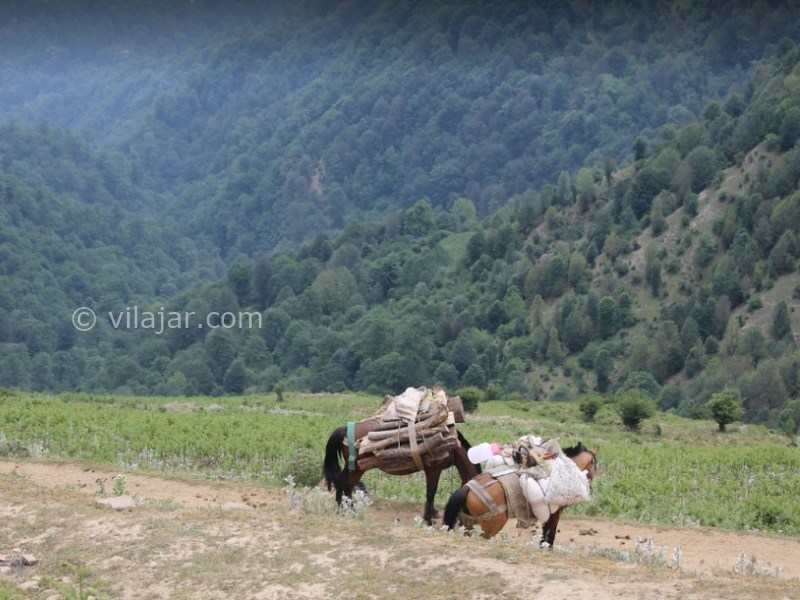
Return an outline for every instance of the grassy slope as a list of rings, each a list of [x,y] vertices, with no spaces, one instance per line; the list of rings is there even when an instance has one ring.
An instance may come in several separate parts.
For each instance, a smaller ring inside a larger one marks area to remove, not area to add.
[[[758,426],[733,426],[727,434],[718,434],[714,422],[691,421],[661,413],[637,434],[622,430],[610,406],[602,408],[594,424],[581,421],[576,404],[487,402],[460,427],[470,441],[511,441],[524,433],[560,438],[565,445],[579,440],[600,449],[602,473],[596,482],[594,503],[574,508],[574,512],[665,524],[690,523],[736,529],[755,529],[800,535],[800,456],[782,438]],[[172,399],[53,397],[19,394],[0,402],[0,453],[19,456],[29,452],[50,458],[71,458],[161,470],[188,471],[230,478],[256,478],[277,485],[288,472],[314,478],[320,474],[324,445],[333,427],[370,415],[381,403],[377,397],[346,395],[288,395],[284,403],[260,396],[187,400],[189,409]],[[375,496],[420,502],[424,487],[422,477],[391,477],[372,470],[364,480]],[[444,495],[459,485],[449,473],[440,488]]]

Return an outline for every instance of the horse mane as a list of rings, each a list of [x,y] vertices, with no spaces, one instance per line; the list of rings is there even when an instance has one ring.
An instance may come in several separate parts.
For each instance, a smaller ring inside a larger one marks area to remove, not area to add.
[[[563,449],[563,451],[566,455],[568,457],[572,458],[583,452],[590,452],[583,442],[579,442],[574,446]]]
[[[458,439],[465,452],[469,450],[472,446],[459,430],[456,430],[457,432]],[[481,465],[477,463],[476,468],[479,474],[482,472]]]

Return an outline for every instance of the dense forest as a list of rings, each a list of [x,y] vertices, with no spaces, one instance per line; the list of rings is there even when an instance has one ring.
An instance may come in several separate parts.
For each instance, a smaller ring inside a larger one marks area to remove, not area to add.
[[[11,3],[1,32],[0,159],[0,385],[25,389],[176,395],[280,390],[397,392],[409,385],[473,386],[491,397],[564,400],[634,388],[645,390],[662,409],[702,417],[711,394],[731,387],[742,397],[746,420],[800,429],[800,360],[795,333],[800,331],[800,190],[800,46],[800,13],[791,3],[573,2],[361,3],[305,2],[265,7],[204,2],[169,4]],[[260,327],[125,329],[102,317],[92,332],[77,332],[69,316],[82,305],[103,316],[135,306],[154,312],[257,314]]]

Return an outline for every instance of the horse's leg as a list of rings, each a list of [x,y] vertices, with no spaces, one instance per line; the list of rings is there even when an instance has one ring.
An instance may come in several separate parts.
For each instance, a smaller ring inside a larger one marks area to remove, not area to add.
[[[435,498],[442,469],[440,468],[428,468],[425,470],[426,482],[426,500],[423,518],[428,525],[432,525],[433,518],[438,516],[434,506]]]
[[[347,481],[348,489],[347,497],[352,497],[352,494],[365,472],[357,468],[355,471],[349,473]]]
[[[337,504],[341,504],[343,496],[352,497],[352,492],[357,484],[363,476],[364,472],[357,468],[353,471],[349,471],[348,450],[345,446],[342,453],[344,464],[343,468],[335,484],[336,490],[336,498]]]
[[[552,512],[550,518],[542,525],[542,539],[541,544],[543,547],[546,543],[551,548],[553,547],[559,521],[564,507],[560,507],[556,512]]]

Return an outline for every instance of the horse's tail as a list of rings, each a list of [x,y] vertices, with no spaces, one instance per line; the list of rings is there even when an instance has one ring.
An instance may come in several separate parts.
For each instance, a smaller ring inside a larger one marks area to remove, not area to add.
[[[329,491],[336,483],[342,473],[342,469],[339,463],[339,457],[343,455],[342,449],[344,441],[346,437],[346,427],[342,426],[333,431],[326,445],[326,449],[323,466],[323,475]]]
[[[465,507],[467,496],[470,489],[466,486],[462,486],[451,495],[446,505],[443,520],[443,524],[449,529],[454,529],[456,525],[459,515]]]

